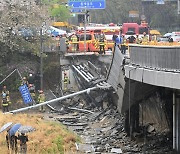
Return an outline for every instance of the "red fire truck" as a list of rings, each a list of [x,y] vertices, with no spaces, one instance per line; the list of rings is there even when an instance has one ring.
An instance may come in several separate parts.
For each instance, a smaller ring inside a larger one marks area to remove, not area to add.
[[[125,37],[126,39],[131,36],[137,37],[136,36],[138,35],[139,38],[142,38],[143,36],[144,31],[149,38],[150,31],[150,27],[149,29],[148,23],[146,23],[142,22],[140,25],[136,23],[123,23],[122,28],[122,34],[126,36]]]

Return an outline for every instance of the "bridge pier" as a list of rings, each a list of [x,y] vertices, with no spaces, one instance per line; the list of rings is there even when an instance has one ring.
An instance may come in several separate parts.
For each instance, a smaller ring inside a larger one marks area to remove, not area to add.
[[[139,132],[139,103],[135,103],[137,104],[133,104],[127,112],[126,110],[125,119],[125,132],[126,132],[128,136],[133,137],[133,133],[135,132]]]
[[[180,134],[179,136],[180,132],[180,91],[176,92],[174,92],[173,95],[173,148],[178,154],[180,151]]]

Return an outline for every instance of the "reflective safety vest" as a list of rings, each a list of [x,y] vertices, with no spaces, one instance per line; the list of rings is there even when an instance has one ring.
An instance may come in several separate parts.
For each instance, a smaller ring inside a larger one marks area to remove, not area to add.
[[[41,93],[43,94],[39,94],[38,101],[40,103],[46,102],[45,101],[45,94]]]
[[[148,36],[144,36],[143,38],[142,36],[142,43],[148,43],[149,39],[148,40]]]
[[[71,38],[72,43],[77,43],[78,41],[76,34],[75,36],[74,34]]]
[[[124,38],[122,38],[122,45],[126,45],[126,39]]]
[[[2,106],[4,107],[9,106],[9,104],[6,97],[2,99]]]
[[[68,77],[64,77],[64,84],[68,84]]]
[[[70,44],[69,43],[69,41],[67,37],[65,40],[66,45]]]
[[[104,40],[104,38],[100,38],[99,43],[100,47],[101,46],[105,45]]]

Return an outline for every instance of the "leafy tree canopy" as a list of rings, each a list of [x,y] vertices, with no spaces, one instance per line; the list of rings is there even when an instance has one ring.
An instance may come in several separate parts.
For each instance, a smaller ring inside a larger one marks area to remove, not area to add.
[[[49,5],[50,14],[53,18],[54,16],[55,21],[62,21],[60,22],[68,21],[68,19],[70,16],[69,8],[68,7],[66,2],[62,0],[51,0],[53,1],[44,0],[43,3],[47,5],[48,7]]]

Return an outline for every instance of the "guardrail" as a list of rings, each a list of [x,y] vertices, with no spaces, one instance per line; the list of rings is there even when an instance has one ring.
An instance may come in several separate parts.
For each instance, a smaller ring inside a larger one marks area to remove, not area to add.
[[[172,71],[177,70],[175,71],[180,71],[180,46],[156,46],[138,45],[131,45],[129,46],[130,56],[130,63],[141,67],[154,68],[159,69],[163,69],[168,71]]]

